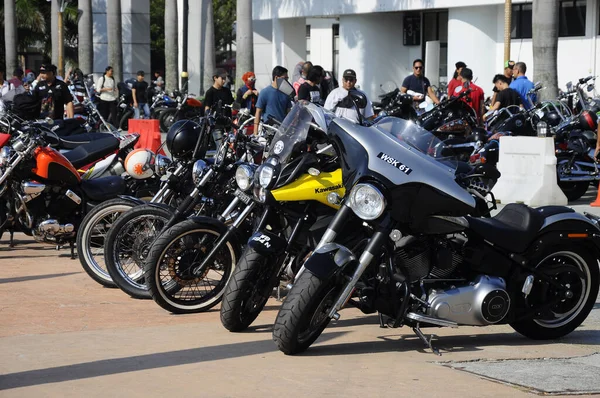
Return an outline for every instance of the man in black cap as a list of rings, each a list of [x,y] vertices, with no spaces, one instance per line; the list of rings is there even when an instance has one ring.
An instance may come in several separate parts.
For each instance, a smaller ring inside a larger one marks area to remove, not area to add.
[[[349,92],[353,90],[358,90],[366,97],[365,93],[355,88],[357,77],[355,70],[348,69],[343,72],[342,86],[335,89],[330,92],[326,99],[324,107],[327,109],[335,112],[337,116],[346,118],[358,124],[358,114],[354,106],[350,104],[346,107],[344,99],[348,96]],[[365,108],[361,108],[360,111],[363,117],[367,119],[374,116],[373,109],[371,101],[367,99],[367,104]]]
[[[225,87],[228,78],[227,73],[224,69],[217,69],[213,74],[213,85],[206,91],[204,103],[205,107],[205,112],[208,112],[213,106],[221,101],[221,105],[231,105],[234,101],[232,93],[229,89]],[[230,115],[230,108],[224,108],[223,110],[225,115]]]
[[[415,98],[415,102],[419,102],[425,100],[425,95],[429,96],[434,103],[438,105],[439,100],[434,92],[428,79],[424,75],[424,62],[420,59],[413,60],[413,73],[405,78],[402,84],[401,91],[403,94],[410,90],[417,94],[421,94],[422,98]]]
[[[74,118],[73,98],[66,83],[56,78],[56,66],[45,64],[40,65],[40,73],[37,79],[38,83],[33,90],[32,94],[36,100],[40,103],[40,118],[50,117],[52,119],[63,119],[66,107],[67,118]]]

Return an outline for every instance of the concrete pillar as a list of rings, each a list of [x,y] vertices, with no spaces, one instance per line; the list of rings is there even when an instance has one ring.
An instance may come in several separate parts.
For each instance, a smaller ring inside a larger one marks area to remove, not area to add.
[[[123,26],[122,31],[123,55],[123,76],[124,80],[128,78],[135,77],[138,70],[143,70],[146,74],[145,81],[150,82],[153,77],[153,72],[151,69],[150,46],[150,0],[121,0],[122,14],[122,22]]]
[[[277,18],[273,18],[272,23],[272,61],[273,67],[277,65],[283,65],[284,52],[285,46],[284,28],[281,20]]]

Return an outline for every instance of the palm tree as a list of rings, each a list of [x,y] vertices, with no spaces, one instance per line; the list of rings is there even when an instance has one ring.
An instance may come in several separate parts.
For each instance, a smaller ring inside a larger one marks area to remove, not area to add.
[[[58,26],[58,14],[60,6],[59,4],[59,0],[51,0],[51,58],[52,64],[57,65],[59,64],[58,57],[59,59],[58,50],[59,41]]]
[[[236,12],[237,16],[236,31],[236,46],[237,50],[236,59],[236,86],[239,86],[243,84],[241,78],[245,72],[254,70],[253,61],[253,40],[252,17],[252,0],[237,0],[237,7]]]
[[[206,17],[205,35],[204,40],[205,40],[204,57],[204,83],[202,88],[205,92],[213,83],[212,76],[216,68],[215,41],[214,24],[213,5],[212,0],[202,0],[203,6],[202,12]]]
[[[107,19],[109,63],[113,68],[113,76],[117,82],[123,80],[122,69],[123,60],[122,49],[121,9],[121,0],[107,0]]]
[[[15,6],[14,0],[4,0],[4,28],[5,38],[6,60],[5,58],[6,66],[6,73],[7,75],[13,71],[17,66],[17,28]]]
[[[532,29],[532,36],[534,67],[534,71],[533,75],[535,80],[543,82],[546,89],[540,92],[541,99],[552,99],[557,97],[558,93],[557,66],[558,28],[558,1],[554,0],[537,0],[533,2]]]
[[[93,62],[92,21],[92,7],[91,0],[78,0],[78,11],[82,14],[78,22],[78,50],[79,68],[85,73],[93,73]]]
[[[178,28],[177,30],[178,24],[177,5],[176,1],[167,1],[165,3],[164,21],[165,27],[165,63],[166,69],[165,74],[166,82],[166,90],[170,91],[178,89]]]

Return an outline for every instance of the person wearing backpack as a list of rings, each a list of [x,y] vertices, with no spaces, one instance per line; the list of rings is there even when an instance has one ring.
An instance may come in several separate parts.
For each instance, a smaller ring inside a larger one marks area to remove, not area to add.
[[[100,100],[98,107],[99,112],[106,121],[114,126],[117,126],[117,112],[118,94],[117,85],[113,76],[113,68],[110,66],[106,66],[104,75],[100,77],[96,85],[97,89],[96,89],[99,94]]]

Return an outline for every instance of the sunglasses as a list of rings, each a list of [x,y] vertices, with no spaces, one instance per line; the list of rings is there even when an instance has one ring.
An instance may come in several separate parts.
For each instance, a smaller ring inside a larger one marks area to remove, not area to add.
[[[423,66],[414,66],[413,68],[418,70],[423,69]]]
[[[348,82],[355,82],[356,80],[355,78],[345,77],[344,76],[344,80]]]

